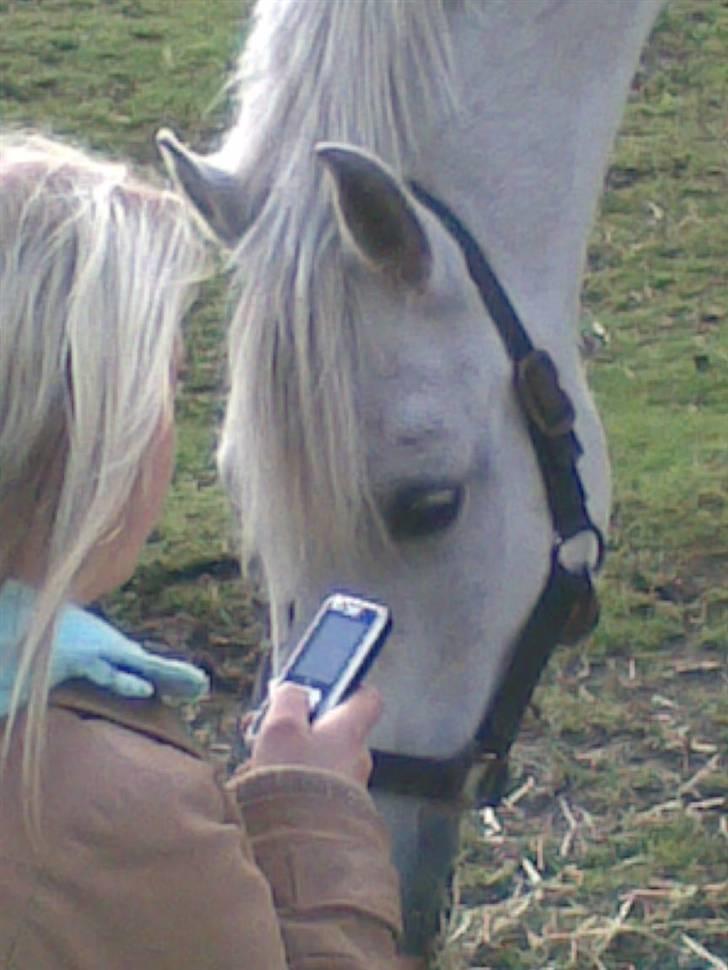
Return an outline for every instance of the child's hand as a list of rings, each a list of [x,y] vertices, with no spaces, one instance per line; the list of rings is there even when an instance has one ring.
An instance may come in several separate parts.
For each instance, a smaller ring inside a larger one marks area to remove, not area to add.
[[[314,723],[310,724],[308,699],[304,690],[292,684],[283,684],[272,689],[270,704],[254,744],[249,768],[277,765],[300,765],[330,770],[365,786],[371,773],[372,763],[366,739],[381,715],[382,703],[379,693],[373,687],[361,687],[350,697]]]

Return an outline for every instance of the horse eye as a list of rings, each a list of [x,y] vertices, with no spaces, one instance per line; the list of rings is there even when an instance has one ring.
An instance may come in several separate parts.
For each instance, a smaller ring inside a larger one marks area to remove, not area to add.
[[[444,530],[453,524],[461,509],[466,491],[462,485],[421,485],[404,488],[396,496],[387,510],[386,519],[390,533],[394,539],[422,538]]]

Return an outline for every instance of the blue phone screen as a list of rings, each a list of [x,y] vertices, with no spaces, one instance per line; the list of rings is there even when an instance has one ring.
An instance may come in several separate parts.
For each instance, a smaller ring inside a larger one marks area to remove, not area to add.
[[[328,685],[336,680],[349,661],[369,629],[371,616],[370,612],[366,610],[358,617],[351,617],[336,613],[327,613],[315,630],[302,654],[294,663],[288,675],[302,680]]]

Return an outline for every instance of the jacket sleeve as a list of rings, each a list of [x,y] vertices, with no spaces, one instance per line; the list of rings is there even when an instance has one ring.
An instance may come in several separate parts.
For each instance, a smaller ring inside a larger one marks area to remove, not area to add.
[[[160,734],[156,741],[148,724],[144,733],[90,712],[53,708],[50,714],[44,781],[43,847],[40,858],[28,843],[21,810],[19,744],[14,745],[0,804],[0,964],[9,945],[14,967],[53,970],[61,966],[87,970],[127,970],[138,967],[159,970],[400,970],[394,942],[399,925],[398,885],[389,861],[386,835],[367,793],[328,773],[295,768],[250,771],[239,784],[238,797],[220,784],[214,767]]]
[[[305,970],[395,970],[403,965],[397,955],[396,941],[401,929],[398,877],[389,860],[389,838],[367,792],[334,774],[305,768],[283,767],[245,772],[237,785],[237,798],[256,861],[271,887],[279,919],[289,967]]]
[[[19,739],[13,747],[0,802],[0,966],[31,970],[57,970],[62,966],[79,970],[129,970],[135,968],[162,970],[288,970],[287,957],[269,882],[255,861],[233,796],[222,788],[211,765],[183,750],[106,720],[66,710],[51,709],[44,770],[42,843],[32,847],[23,819]]]

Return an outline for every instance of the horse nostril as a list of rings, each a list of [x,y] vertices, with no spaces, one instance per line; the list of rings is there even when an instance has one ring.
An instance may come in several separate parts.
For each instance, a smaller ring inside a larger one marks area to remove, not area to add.
[[[463,485],[439,484],[407,486],[399,492],[391,503],[386,515],[386,519],[390,533],[394,539],[423,538],[446,529],[452,525],[460,513],[465,495],[465,489]]]

